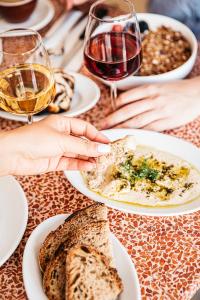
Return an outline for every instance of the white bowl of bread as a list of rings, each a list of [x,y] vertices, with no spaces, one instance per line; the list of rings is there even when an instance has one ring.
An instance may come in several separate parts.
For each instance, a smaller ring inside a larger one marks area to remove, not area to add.
[[[69,216],[60,215],[47,219],[34,230],[29,239],[25,248],[23,260],[23,275],[26,292],[29,299],[77,300],[87,300],[91,299],[98,300],[132,300],[133,295],[135,300],[141,299],[139,285],[136,273],[133,264],[125,250],[117,239],[110,232],[106,205],[97,203],[77,212]]]

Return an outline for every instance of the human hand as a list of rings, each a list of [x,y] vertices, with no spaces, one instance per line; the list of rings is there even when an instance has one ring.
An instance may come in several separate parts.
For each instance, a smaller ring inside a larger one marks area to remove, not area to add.
[[[172,82],[159,84],[152,84],[140,86],[123,93],[119,97],[116,102],[118,110],[111,114],[101,122],[101,127],[102,129],[114,127],[127,128],[143,128],[149,130],[161,131],[178,127],[190,122],[200,115],[200,77],[193,78],[195,79],[180,80]]]
[[[87,0],[65,0],[66,5],[67,9],[68,10],[72,9],[73,6],[76,6],[81,5],[89,1]]]
[[[88,2],[88,0],[73,0],[74,7],[75,6],[80,5],[84,3]]]
[[[84,121],[78,119],[56,116],[50,116],[44,120],[9,131],[0,134],[0,175],[30,175],[44,173],[52,171],[71,170],[88,170],[94,167],[95,163],[93,158],[109,152],[109,145],[105,145],[110,141],[105,136],[98,131],[95,127]]]

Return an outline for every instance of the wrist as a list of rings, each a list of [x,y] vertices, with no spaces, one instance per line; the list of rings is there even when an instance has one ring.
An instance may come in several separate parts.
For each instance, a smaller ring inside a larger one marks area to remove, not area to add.
[[[9,133],[3,132],[4,133],[0,133],[0,176],[12,175],[12,167],[13,156],[11,152],[10,154],[9,140],[8,135],[9,137]]]
[[[192,90],[191,88],[191,92],[195,91],[195,95],[194,93],[193,97],[195,100],[195,106],[199,113],[200,116],[200,97],[199,99],[200,91],[200,76],[199,76],[192,78],[188,79],[188,82],[192,83],[191,86]]]
[[[74,0],[67,0],[67,10],[71,10],[73,8],[74,4]]]

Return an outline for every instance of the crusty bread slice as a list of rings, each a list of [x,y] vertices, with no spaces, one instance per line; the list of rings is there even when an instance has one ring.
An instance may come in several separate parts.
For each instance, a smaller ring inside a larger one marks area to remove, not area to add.
[[[91,222],[86,225],[77,231],[78,230],[74,230],[64,244],[62,244],[56,254],[48,264],[45,270],[43,280],[43,284],[44,290],[49,299],[60,300],[65,298],[65,267],[66,257],[67,253],[71,247],[75,244],[79,244],[81,243],[94,246],[97,250],[101,252],[107,256],[111,264],[112,256],[112,252],[109,239],[109,225],[107,221],[99,221],[95,222]]]
[[[115,300],[122,291],[123,289],[123,285],[121,280],[118,274],[116,269],[110,267],[109,262],[106,257],[106,256],[99,252],[93,247],[84,245],[77,245],[71,248],[67,254],[66,261],[66,282],[65,299],[68,300]]]
[[[115,141],[110,144],[111,146],[111,151],[107,154],[101,156],[96,159],[96,166],[93,170],[85,172],[83,172],[83,175],[86,182],[89,188],[97,192],[101,192],[101,189],[107,181],[112,173],[113,169],[113,166],[122,162],[126,159],[126,155],[125,154],[129,153],[133,153],[136,148],[136,142],[134,136],[127,136],[123,138]]]
[[[69,216],[62,225],[59,226],[56,230],[51,232],[46,238],[40,250],[39,255],[39,263],[42,271],[44,272],[48,263],[54,255],[58,249],[60,245],[66,241],[70,232],[76,230],[76,231],[83,226],[93,221],[103,220],[107,220],[107,209],[105,205],[101,203],[96,203],[88,207],[78,211]]]

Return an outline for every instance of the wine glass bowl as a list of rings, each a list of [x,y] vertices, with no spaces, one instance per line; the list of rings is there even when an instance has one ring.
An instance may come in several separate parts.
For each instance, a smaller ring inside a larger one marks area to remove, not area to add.
[[[40,35],[35,31],[28,29],[14,29],[0,34],[0,107],[6,111],[14,114],[27,115],[30,124],[32,121],[32,116],[46,108],[51,101],[52,101],[55,94],[55,82],[48,55],[43,45]]]
[[[114,109],[114,99],[116,96],[116,89],[115,82],[134,74],[139,68],[141,64],[141,43],[139,26],[132,2],[128,0],[99,0],[92,5],[90,9],[88,22],[86,30],[84,49],[84,59],[87,69],[94,75],[102,79],[113,82],[111,85],[112,105]],[[106,11],[106,16],[99,17],[99,11],[102,10]]]
[[[91,39],[87,49],[87,54],[85,51],[85,64],[89,71],[96,76],[109,81],[115,81],[123,79],[131,75],[136,72],[139,68],[141,59],[141,52],[138,46],[138,42],[134,35],[128,32],[124,32],[116,31],[112,29],[112,31],[108,33],[101,33]],[[110,48],[107,48],[106,43],[110,43]]]

